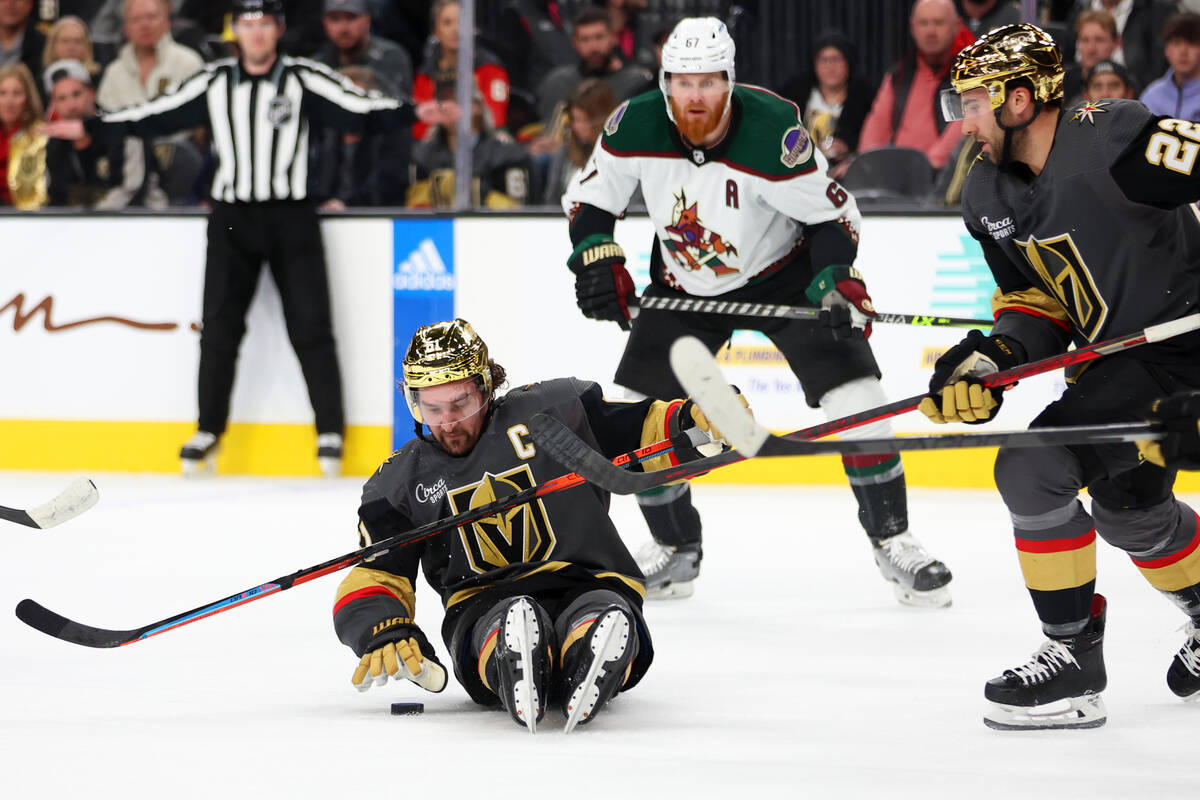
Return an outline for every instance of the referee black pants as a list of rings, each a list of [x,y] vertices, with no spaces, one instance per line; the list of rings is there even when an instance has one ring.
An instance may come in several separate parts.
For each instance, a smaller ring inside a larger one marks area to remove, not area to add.
[[[221,435],[226,428],[238,350],[245,331],[245,317],[253,296],[263,263],[267,263],[282,300],[288,336],[302,368],[319,433],[343,433],[344,419],[340,373],[332,331],[330,303],[324,251],[315,207],[311,203],[282,201],[255,203],[214,203],[208,222],[208,240],[203,301],[198,387],[199,429]]]

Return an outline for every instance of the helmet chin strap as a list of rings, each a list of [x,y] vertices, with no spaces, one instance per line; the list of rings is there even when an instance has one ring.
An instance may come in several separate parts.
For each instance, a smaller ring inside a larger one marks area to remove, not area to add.
[[[1007,126],[1001,120],[1003,107],[995,109],[994,114],[997,124],[1004,132],[1004,137],[1001,154],[998,166],[1004,166],[1010,163],[1012,137],[1013,133],[1024,129],[1033,123],[1042,110],[1043,102],[1035,99],[1033,113],[1027,121],[1013,126]]]

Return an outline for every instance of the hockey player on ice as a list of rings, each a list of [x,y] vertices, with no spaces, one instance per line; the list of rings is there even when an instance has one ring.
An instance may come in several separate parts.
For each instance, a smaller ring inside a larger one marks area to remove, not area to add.
[[[993,302],[996,321],[989,335],[975,330],[938,360],[922,409],[934,422],[987,422],[997,413],[1003,396],[979,384],[980,376],[1063,352],[1068,347],[1122,335],[1195,312],[1200,280],[1200,223],[1193,202],[1200,198],[1196,163],[1200,150],[1200,123],[1152,116],[1140,102],[1102,99],[1063,109],[1063,69],[1058,45],[1038,27],[1022,24],[995,29],[958,54],[942,104],[948,119],[963,119],[963,131],[984,147],[963,188],[963,220],[980,245],[998,286]],[[1103,646],[1106,599],[1096,592],[1095,536],[1127,552],[1146,579],[1191,618],[1188,639],[1168,667],[1167,684],[1176,695],[1194,698],[1200,691],[1200,544],[1196,513],[1172,494],[1176,471],[1146,461],[1133,444],[1001,449],[994,468],[997,486],[1011,517],[1020,567],[1047,640],[1025,664],[1004,671],[985,685],[988,726],[999,728],[1096,727],[1107,720],[1100,694],[1106,686]],[[1166,392],[1200,388],[1200,334],[1189,333],[1090,362],[1061,396],[1034,419],[1033,427],[1139,421],[1153,400]],[[1085,487],[1091,496],[1090,514],[1076,496]]]
[[[615,321],[631,333],[614,380],[635,393],[656,398],[678,397],[684,393],[667,366],[669,345],[682,334],[696,335],[715,353],[738,328],[761,331],[778,347],[801,382],[807,402],[835,419],[886,403],[878,367],[867,339],[874,310],[861,275],[855,268],[860,215],[853,196],[826,175],[827,162],[808,137],[795,105],[763,89],[734,83],[734,43],[724,24],[713,17],[681,20],[663,47],[659,89],[636,97],[614,110],[591,157],[562,197],[574,250],[567,264],[576,276],[577,303],[588,318]],[[950,571],[924,549],[908,530],[904,469],[898,453],[843,458],[843,463],[879,568],[905,604],[948,607]],[[713,315],[648,309],[631,319],[635,295],[622,250],[613,239],[614,226],[640,183],[656,233],[647,297],[701,297],[732,301],[796,304],[826,309],[821,322]],[[650,596],[689,596],[701,562],[701,522],[685,482],[637,497],[654,539],[639,555]],[[890,437],[891,425],[884,420],[844,434],[857,437]]]
[[[415,620],[414,584],[419,566],[446,606],[442,631],[456,677],[477,704],[505,707],[515,721],[534,732],[547,706],[559,706],[567,717],[567,730],[590,721],[613,696],[638,684],[654,656],[642,611],[644,588],[641,574],[608,516],[609,494],[591,484],[556,493],[390,552],[353,569],[338,589],[334,612],[335,631],[361,660],[352,681],[361,690],[404,677],[435,693],[446,687],[446,672]],[[609,402],[598,385],[570,378],[527,385],[497,397],[506,375],[467,321],[455,320],[418,328],[403,359],[404,395],[416,421],[417,437],[387,459],[365,485],[359,515],[360,540],[366,545],[519,492],[564,473],[562,467],[535,447],[525,423],[539,411],[557,417],[593,447],[613,457],[696,426],[717,436],[694,404],[677,401]]]

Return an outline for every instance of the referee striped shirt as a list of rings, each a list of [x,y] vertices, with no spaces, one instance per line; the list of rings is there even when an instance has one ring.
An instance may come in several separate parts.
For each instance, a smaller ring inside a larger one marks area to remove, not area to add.
[[[143,104],[103,114],[99,122],[107,126],[120,126],[126,134],[151,138],[194,127],[208,126],[218,158],[210,196],[220,202],[258,202],[306,199],[307,193],[309,139],[312,128],[327,126],[348,133],[396,129],[415,120],[412,105],[374,92],[365,93],[321,63],[280,54],[269,73],[256,76],[245,73],[235,57],[212,62],[165,94]]]

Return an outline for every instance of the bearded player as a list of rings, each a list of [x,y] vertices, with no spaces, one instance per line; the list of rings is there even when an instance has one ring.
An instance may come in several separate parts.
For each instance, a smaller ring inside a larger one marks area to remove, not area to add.
[[[878,367],[867,339],[874,310],[861,275],[854,267],[861,217],[851,194],[826,176],[827,162],[808,137],[794,104],[762,89],[734,83],[734,43],[725,25],[714,17],[681,20],[664,45],[658,89],[627,101],[613,112],[589,161],[572,181],[563,198],[574,249],[567,264],[575,275],[577,302],[586,317],[614,321],[631,332],[614,380],[635,393],[662,399],[686,394],[667,366],[669,345],[685,333],[698,337],[715,353],[738,328],[763,332],[782,353],[803,387],[807,403],[834,419],[886,403]],[[908,530],[905,478],[901,459],[895,452],[842,458],[879,570],[893,583],[901,603],[937,607],[948,606],[951,575],[945,565],[930,556]],[[690,596],[701,558],[701,522],[686,482],[639,495],[638,501],[654,539],[638,556],[650,596]],[[645,309],[632,319],[635,291],[613,229],[640,184],[656,232],[647,297],[713,298],[725,301],[803,305],[822,309],[821,321],[769,319]],[[876,422],[846,435],[883,438],[892,434],[888,422]]]

